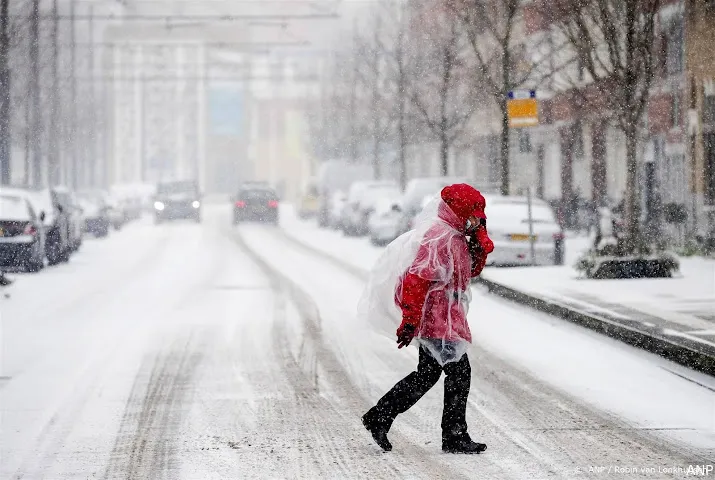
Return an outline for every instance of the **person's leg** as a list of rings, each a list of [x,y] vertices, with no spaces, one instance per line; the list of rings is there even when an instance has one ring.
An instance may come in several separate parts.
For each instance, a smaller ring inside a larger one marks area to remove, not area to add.
[[[465,435],[467,433],[466,414],[466,408],[471,382],[471,367],[467,356],[465,353],[459,361],[445,364],[444,369],[446,375],[444,383],[444,407],[442,421],[443,438]]]
[[[399,414],[404,412],[414,405],[439,379],[442,369],[440,365],[424,347],[419,348],[419,361],[417,369],[398,382],[391,390],[386,393],[366,415],[371,420],[382,423],[389,429],[395,417]]]
[[[483,452],[488,447],[484,444],[472,441],[467,431],[466,416],[466,407],[471,381],[471,368],[466,353],[459,361],[446,364],[444,370],[446,374],[445,381],[445,389],[444,408],[442,422],[442,450],[448,453],[461,453],[470,454]]]

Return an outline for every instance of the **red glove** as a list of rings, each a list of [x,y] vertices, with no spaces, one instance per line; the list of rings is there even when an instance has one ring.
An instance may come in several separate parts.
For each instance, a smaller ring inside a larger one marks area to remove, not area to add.
[[[403,319],[403,322],[396,332],[397,336],[397,340],[398,348],[402,348],[409,345],[414,337],[416,332],[415,326],[409,323],[405,323]]]
[[[484,226],[477,229],[475,236],[476,240],[479,244],[482,250],[487,254],[492,253],[494,249],[494,245],[492,240],[490,238],[487,231],[486,226]]]

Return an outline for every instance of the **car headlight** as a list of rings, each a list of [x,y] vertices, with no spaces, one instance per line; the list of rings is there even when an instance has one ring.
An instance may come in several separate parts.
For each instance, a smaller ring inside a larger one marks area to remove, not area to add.
[[[154,208],[159,211],[160,211],[164,210],[165,206],[162,202],[157,201],[157,202],[154,203]]]
[[[198,201],[193,201],[192,203],[192,207],[196,209],[200,207],[200,202]]]

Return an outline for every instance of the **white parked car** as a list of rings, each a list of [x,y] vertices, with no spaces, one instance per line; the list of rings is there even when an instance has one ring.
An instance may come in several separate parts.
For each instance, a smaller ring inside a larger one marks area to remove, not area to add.
[[[488,265],[532,265],[531,257],[527,198],[517,196],[485,196],[486,201],[487,227],[495,246],[494,252],[488,256]],[[549,204],[539,199],[532,199],[532,220],[534,240],[535,265],[541,266],[558,264],[562,263],[564,248],[563,242],[564,238],[563,233]]]
[[[353,183],[350,187],[346,204],[342,210],[341,221],[341,226],[344,233],[349,236],[358,235],[365,235],[367,232],[367,222],[371,213],[374,209],[374,203],[379,197],[400,195],[400,191],[398,185],[392,181],[361,181]]]
[[[336,191],[331,196],[329,200],[327,213],[325,216],[325,223],[329,228],[340,229],[341,227],[341,221],[342,211],[347,201],[347,195],[341,191]]]
[[[386,197],[377,201],[374,212],[369,216],[368,227],[370,240],[373,245],[385,245],[391,242],[401,234],[401,226],[402,210],[401,203],[399,198],[394,198]]]

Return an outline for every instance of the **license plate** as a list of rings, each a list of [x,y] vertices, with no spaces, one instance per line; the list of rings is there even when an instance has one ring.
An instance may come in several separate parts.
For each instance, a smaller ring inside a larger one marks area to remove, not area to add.
[[[511,234],[510,237],[512,241],[529,241],[531,237],[527,234]],[[534,236],[534,240],[538,239],[536,238],[538,237]]]

